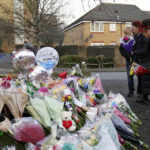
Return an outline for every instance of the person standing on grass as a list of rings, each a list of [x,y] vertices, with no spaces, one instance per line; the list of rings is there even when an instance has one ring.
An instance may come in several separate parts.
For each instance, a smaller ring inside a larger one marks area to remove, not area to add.
[[[137,21],[132,22],[132,26],[133,30],[135,43],[134,42],[133,52],[135,52],[139,49],[145,48],[144,47],[146,43],[146,39],[143,34],[142,32],[143,32],[142,24],[141,21],[135,20]],[[141,82],[141,75],[137,75],[138,82],[137,91],[137,100],[141,98],[142,94],[141,96],[142,93]],[[133,61],[137,63],[138,65],[139,61],[139,56],[133,55]]]
[[[140,65],[150,71],[150,19],[147,19],[145,20],[142,21],[143,26],[142,24],[143,30],[143,34],[147,41],[146,42],[144,47],[143,48],[135,49],[137,50],[133,51],[133,54],[131,55],[135,55],[138,58],[139,64]],[[143,103],[147,104],[150,104],[150,100],[149,102],[148,97],[150,94],[150,73],[147,73],[141,76],[141,83],[142,95],[140,99],[137,99],[136,103],[137,102]]]
[[[129,92],[127,96],[128,97],[132,97],[134,92],[134,83],[133,76],[130,75],[130,71],[132,63],[131,55],[132,47],[133,49],[134,40],[132,32],[132,28],[131,27],[126,27],[124,30],[124,34],[126,35],[122,38],[120,44],[121,42],[120,46],[119,51],[120,49],[120,54],[125,58],[126,62],[127,78],[128,82],[128,86]]]

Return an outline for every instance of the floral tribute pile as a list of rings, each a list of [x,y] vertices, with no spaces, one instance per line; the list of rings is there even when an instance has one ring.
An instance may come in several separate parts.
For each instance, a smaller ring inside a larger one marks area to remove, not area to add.
[[[13,62],[16,70],[18,70],[18,76],[17,78],[6,76],[0,79],[0,136],[2,136],[8,132],[16,141],[24,142],[26,146],[26,150],[137,150],[142,147],[146,149],[150,147],[140,140],[138,130],[142,123],[136,115],[132,111],[124,97],[120,94],[114,94],[111,92],[107,96],[103,88],[99,74],[93,76],[87,77],[83,75],[81,70],[77,64],[70,73],[64,72],[60,73],[57,78],[52,77],[52,69],[55,67],[58,60],[58,56],[56,52],[52,57],[48,57],[48,53],[52,54],[51,48],[45,48],[47,51],[43,66],[42,60],[43,56],[40,56],[41,64],[36,62],[36,58],[31,51],[22,49],[13,56]],[[15,150],[14,146],[7,146],[3,149],[11,150]]]

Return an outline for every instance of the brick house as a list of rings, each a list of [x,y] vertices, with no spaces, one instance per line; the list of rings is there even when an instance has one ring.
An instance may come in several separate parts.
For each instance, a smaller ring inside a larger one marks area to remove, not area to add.
[[[120,39],[123,35],[123,29],[127,26],[131,26],[131,22],[134,20],[142,20],[148,18],[149,18],[150,14],[149,12],[145,12],[139,9],[137,6],[133,5],[126,4],[108,3],[101,3],[101,4],[93,9],[65,28],[64,33],[65,34],[64,39],[63,45],[80,45],[91,46],[110,45],[114,45],[120,41]]]

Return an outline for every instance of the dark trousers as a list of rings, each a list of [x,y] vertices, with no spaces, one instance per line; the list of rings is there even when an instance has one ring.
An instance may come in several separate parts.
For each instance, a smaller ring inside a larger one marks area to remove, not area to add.
[[[134,76],[133,75],[131,76],[130,74],[131,64],[132,66],[131,62],[126,60],[126,66],[127,74],[128,86],[129,92],[132,93],[134,92]]]
[[[137,90],[137,94],[141,94],[142,92],[142,75],[137,75],[138,83]]]
[[[132,75],[131,77],[130,72],[130,71],[132,63],[130,61],[126,61],[126,66],[127,74],[128,84],[129,92],[133,93],[134,91],[134,76]],[[137,94],[141,94],[142,92],[141,83],[142,85],[142,80],[140,75],[137,75],[138,83],[137,90]]]
[[[143,81],[141,83],[142,87],[142,91],[143,97],[144,99],[148,99],[148,95],[150,95],[150,74],[144,74],[146,75],[142,75],[142,77],[141,81]]]

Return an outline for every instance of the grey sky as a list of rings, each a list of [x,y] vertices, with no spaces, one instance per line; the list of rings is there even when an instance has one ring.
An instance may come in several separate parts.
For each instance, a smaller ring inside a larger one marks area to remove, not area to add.
[[[99,4],[99,0],[94,0],[96,1],[92,0],[69,0],[67,5],[66,6],[65,5],[66,9],[70,15],[67,20],[67,24],[68,24],[79,18],[79,17],[83,15],[91,9],[95,7],[95,6]],[[120,3],[133,4],[137,5],[140,9],[150,11],[150,0],[114,0],[117,2],[115,3]],[[103,2],[113,2],[113,0],[103,0]],[[83,6],[82,4],[83,1]]]

